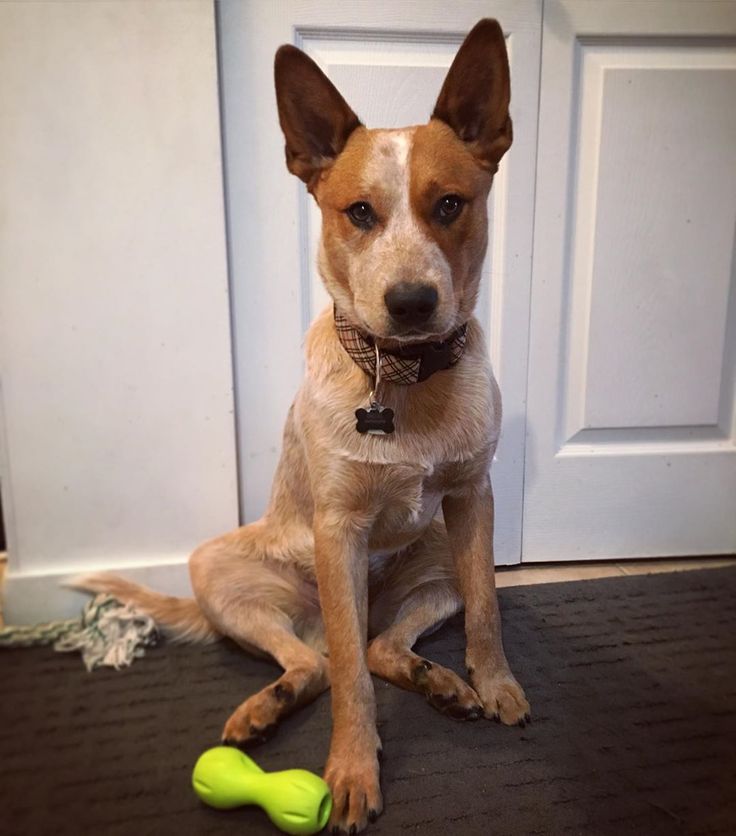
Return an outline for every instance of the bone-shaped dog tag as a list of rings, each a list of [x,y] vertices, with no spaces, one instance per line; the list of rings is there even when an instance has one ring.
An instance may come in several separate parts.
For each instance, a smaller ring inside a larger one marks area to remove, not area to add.
[[[375,372],[374,385],[369,396],[369,409],[360,408],[356,410],[355,415],[357,419],[356,429],[360,434],[385,435],[393,433],[395,428],[393,423],[394,413],[392,409],[384,407],[377,399],[381,380],[380,350],[376,344],[375,349]]]
[[[385,435],[393,433],[395,428],[393,423],[394,413],[392,409],[384,407],[380,404],[376,402],[372,402],[368,410],[361,408],[356,410],[355,415],[357,420],[356,429],[360,434]]]

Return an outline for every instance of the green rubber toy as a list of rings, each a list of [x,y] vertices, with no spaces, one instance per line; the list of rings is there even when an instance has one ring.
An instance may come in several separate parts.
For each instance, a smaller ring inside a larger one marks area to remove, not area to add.
[[[262,807],[274,824],[283,831],[296,836],[318,833],[327,824],[332,808],[332,800],[328,785],[318,776],[305,770],[297,769],[266,773],[244,753],[234,747],[220,746],[208,750],[200,756],[194,768],[192,779],[193,788],[203,802],[218,809],[228,809],[249,804],[256,804]]]

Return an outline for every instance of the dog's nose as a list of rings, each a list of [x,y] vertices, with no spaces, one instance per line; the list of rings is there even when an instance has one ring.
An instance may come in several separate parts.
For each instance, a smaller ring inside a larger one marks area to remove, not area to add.
[[[392,318],[398,323],[404,326],[416,326],[426,323],[434,312],[438,301],[438,294],[436,288],[431,285],[402,282],[391,288],[384,296],[386,306]]]

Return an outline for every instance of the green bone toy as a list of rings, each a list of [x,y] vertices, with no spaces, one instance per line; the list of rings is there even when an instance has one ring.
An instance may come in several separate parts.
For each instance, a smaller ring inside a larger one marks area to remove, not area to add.
[[[325,826],[331,813],[332,801],[328,785],[316,775],[305,770],[297,769],[266,773],[245,754],[234,747],[220,746],[208,750],[201,755],[194,768],[192,782],[195,792],[204,803],[219,809],[228,809],[248,804],[257,804],[263,808],[273,823],[284,832],[298,836],[318,833]]]

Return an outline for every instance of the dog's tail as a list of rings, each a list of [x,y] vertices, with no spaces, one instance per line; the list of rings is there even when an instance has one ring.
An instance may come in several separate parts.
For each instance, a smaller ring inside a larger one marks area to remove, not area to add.
[[[64,583],[66,587],[96,593],[107,593],[125,604],[130,604],[153,618],[160,629],[173,641],[185,643],[210,643],[222,637],[205,616],[193,598],[181,598],[162,594],[140,585],[108,573],[94,573],[74,577]]]

